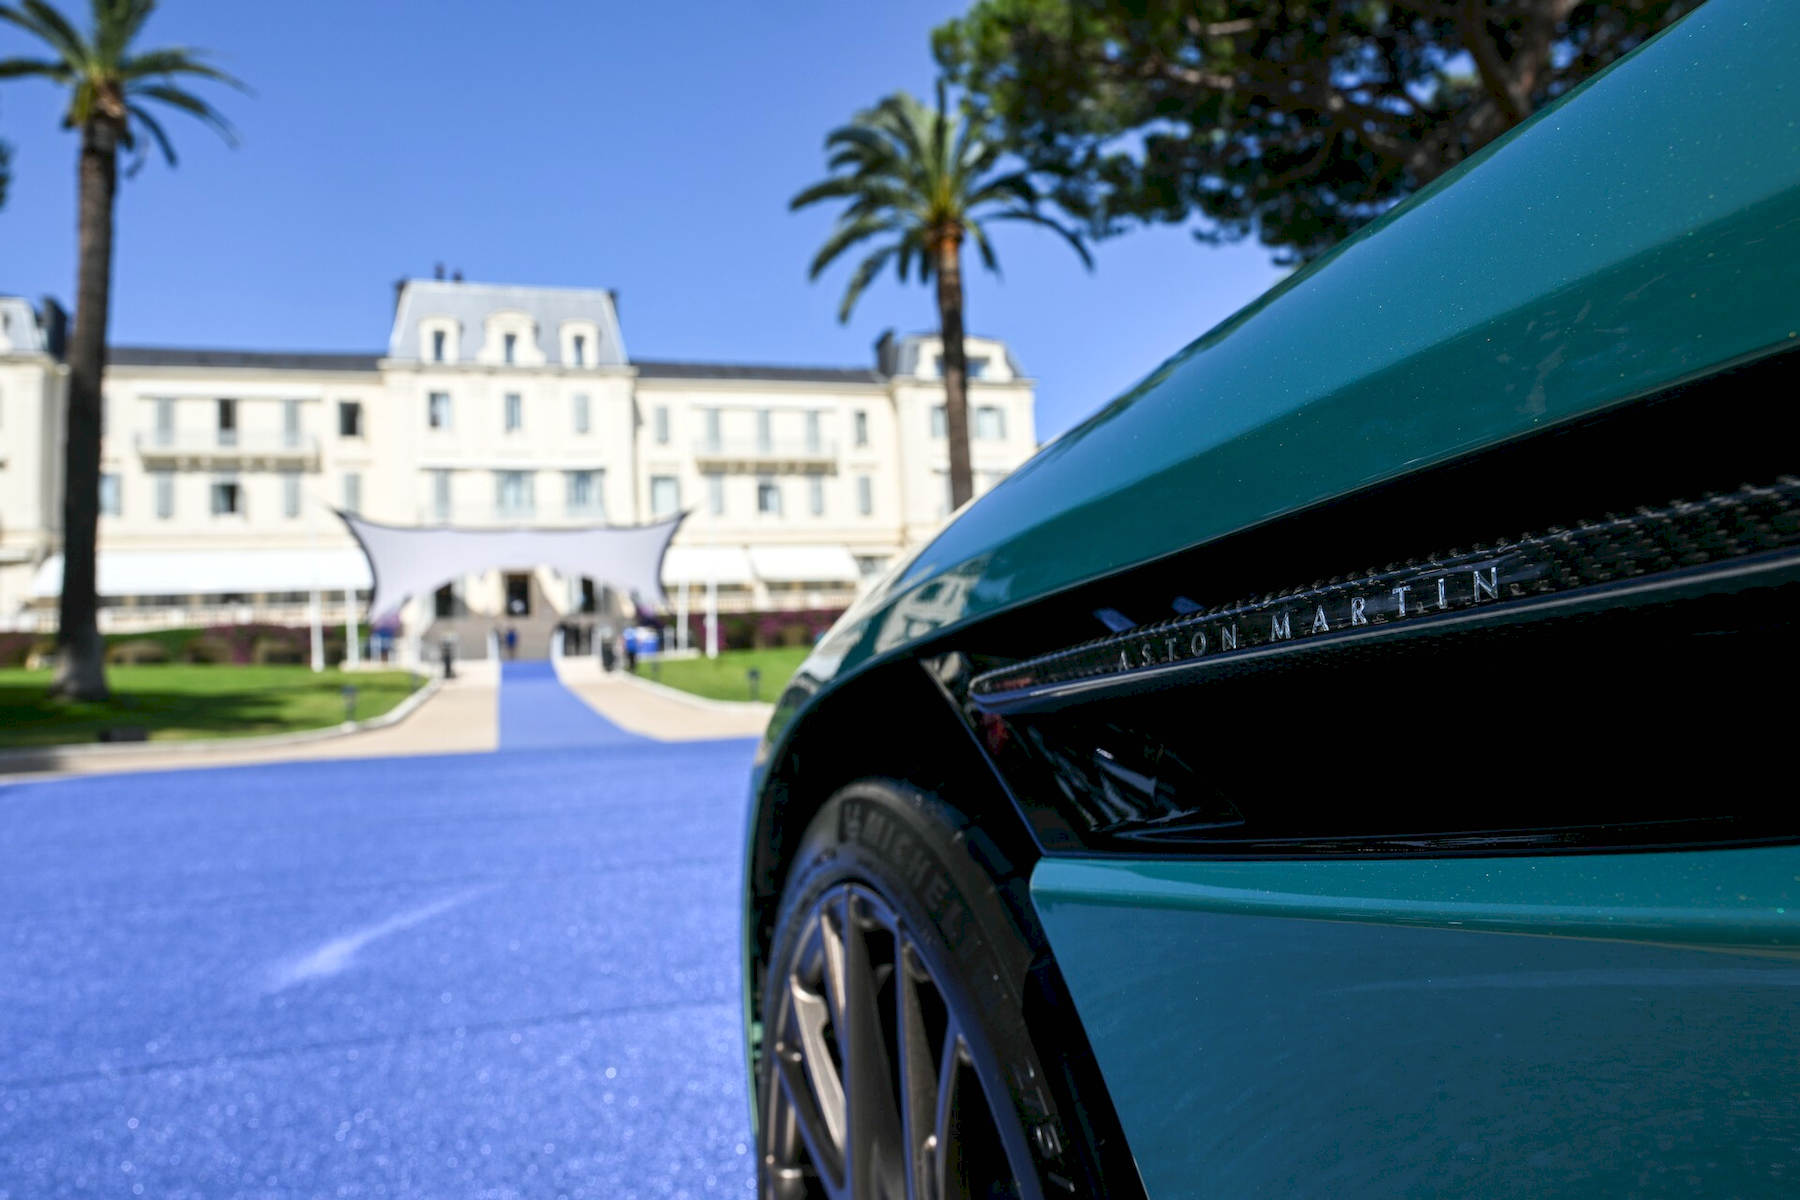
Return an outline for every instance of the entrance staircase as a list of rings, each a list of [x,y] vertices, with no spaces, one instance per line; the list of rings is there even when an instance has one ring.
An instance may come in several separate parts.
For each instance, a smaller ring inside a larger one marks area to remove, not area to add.
[[[509,627],[517,631],[516,657],[521,660],[549,658],[554,627],[564,619],[550,604],[534,573],[529,582],[529,613],[520,617],[469,612],[450,617],[437,617],[426,629],[423,638],[424,655],[430,661],[436,662],[442,638],[453,633],[456,639],[458,660],[484,659],[489,655],[489,635],[498,631],[501,641],[501,657],[505,656],[504,634]]]

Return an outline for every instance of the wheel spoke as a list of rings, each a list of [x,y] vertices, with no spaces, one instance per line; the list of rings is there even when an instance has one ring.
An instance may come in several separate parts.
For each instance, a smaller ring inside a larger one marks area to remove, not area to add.
[[[799,1042],[798,1049],[821,1117],[834,1147],[840,1150],[845,1145],[846,1127],[846,1101],[843,1083],[829,1050],[825,1029],[829,1016],[827,1001],[795,981],[790,982],[790,1000],[792,1004],[793,1026]]]
[[[834,1197],[852,1195],[845,1175],[841,1144],[828,1128],[796,1063],[785,1055],[777,1061],[777,1076],[786,1101],[783,1112],[802,1142],[827,1192]]]
[[[936,1087],[936,1108],[933,1127],[934,1152],[932,1162],[933,1179],[938,1197],[949,1196],[948,1170],[954,1147],[954,1128],[957,1118],[955,1110],[957,1077],[963,1054],[960,1031],[953,1021],[946,1029],[943,1047],[937,1070]]]
[[[842,1022],[837,1026],[843,1054],[848,1117],[846,1172],[855,1196],[871,1198],[904,1194],[904,1168],[900,1145],[900,1126],[875,976],[854,891],[844,896],[841,949]]]
[[[903,942],[895,960],[897,1052],[900,1071],[900,1102],[908,1200],[936,1200],[940,1196],[934,1166],[937,1155],[938,1068],[923,1014],[919,990],[925,982],[910,943]]]

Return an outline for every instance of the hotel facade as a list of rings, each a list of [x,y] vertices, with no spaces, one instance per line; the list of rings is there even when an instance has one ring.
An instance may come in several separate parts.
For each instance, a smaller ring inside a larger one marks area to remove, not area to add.
[[[371,582],[367,562],[333,509],[390,525],[487,529],[633,525],[687,513],[663,566],[671,610],[696,613],[710,589],[722,614],[842,609],[861,585],[931,533],[948,513],[947,453],[938,339],[884,336],[867,367],[776,367],[630,359],[612,293],[427,279],[400,283],[386,353],[288,353],[114,346],[105,378],[99,564],[102,631],[253,622],[304,624],[318,605],[333,623],[360,612]],[[60,571],[65,316],[56,305],[0,296],[0,628],[53,629]],[[568,578],[533,563],[503,563],[407,601],[401,626],[415,636],[505,621],[535,628],[624,608],[601,578]],[[1035,451],[1034,389],[1000,341],[969,338],[971,449],[979,493]]]

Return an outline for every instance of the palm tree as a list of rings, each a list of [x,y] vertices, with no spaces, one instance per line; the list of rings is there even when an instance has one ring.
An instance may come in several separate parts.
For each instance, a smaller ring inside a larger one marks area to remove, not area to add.
[[[847,321],[864,288],[892,261],[902,282],[916,269],[921,283],[935,279],[941,329],[952,508],[963,505],[973,494],[967,406],[961,256],[964,237],[972,240],[985,268],[998,274],[1000,269],[984,225],[1002,221],[1020,221],[1045,226],[1062,236],[1091,269],[1091,259],[1079,236],[1037,210],[1041,195],[1025,171],[996,171],[1004,150],[986,137],[967,111],[950,111],[943,82],[938,83],[934,110],[903,91],[892,95],[826,136],[830,177],[796,195],[789,206],[795,210],[824,200],[849,200],[834,229],[811,263],[810,277],[816,279],[836,258],[863,242],[880,239],[854,271],[840,305],[839,321]]]
[[[120,149],[134,154],[128,175],[143,164],[149,139],[172,166],[177,160],[166,132],[147,106],[153,102],[193,115],[235,144],[231,125],[208,103],[175,84],[177,76],[196,76],[243,89],[239,81],[202,61],[202,54],[186,48],[136,51],[132,45],[155,7],[155,0],[92,0],[92,29],[85,37],[57,10],[41,0],[22,0],[17,4],[0,4],[0,19],[24,30],[48,46],[51,57],[0,59],[0,78],[42,77],[69,89],[69,103],[62,124],[82,134],[78,166],[78,272],[76,314],[68,352],[69,374],[65,442],[63,529],[64,566],[57,637],[58,667],[51,691],[72,699],[105,699],[108,694],[97,617],[96,568],[102,379],[105,367],[115,199]]]

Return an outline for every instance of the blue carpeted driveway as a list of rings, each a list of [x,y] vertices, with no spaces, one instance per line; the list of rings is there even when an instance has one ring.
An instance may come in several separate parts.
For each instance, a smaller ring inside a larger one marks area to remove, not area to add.
[[[662,1197],[747,1195],[752,1178],[737,1011],[736,892],[749,742],[663,744],[626,735],[585,708],[537,664],[510,666],[502,690],[502,751],[486,755],[312,763],[73,780],[0,787],[0,1196]]]

